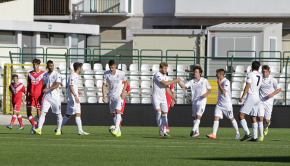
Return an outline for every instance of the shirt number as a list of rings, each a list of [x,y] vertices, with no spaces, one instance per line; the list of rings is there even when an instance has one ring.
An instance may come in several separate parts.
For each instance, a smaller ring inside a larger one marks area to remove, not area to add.
[[[255,75],[258,77],[257,87],[259,85],[260,77],[259,75]]]

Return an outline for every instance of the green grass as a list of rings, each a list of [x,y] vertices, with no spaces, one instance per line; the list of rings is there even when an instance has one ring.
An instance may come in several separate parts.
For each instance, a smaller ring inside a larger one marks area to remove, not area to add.
[[[171,138],[159,137],[157,127],[122,127],[122,137],[118,138],[113,137],[108,131],[108,126],[103,127],[87,126],[82,127],[84,130],[92,134],[88,136],[81,136],[77,135],[77,126],[66,126],[62,128],[64,135],[58,136],[54,135],[55,126],[44,126],[42,131],[43,135],[39,135],[29,134],[30,126],[25,126],[25,130],[19,131],[15,129],[19,126],[15,126],[12,130],[8,129],[4,126],[0,126],[0,165],[98,165],[199,165],[280,165],[290,164],[290,129],[278,129],[270,128],[268,134],[263,142],[243,142],[233,139],[235,133],[232,128],[219,128],[218,133],[218,138],[214,140],[206,138],[205,135],[211,132],[212,128],[200,128],[201,136],[197,138],[190,138],[189,135],[191,128],[187,127],[170,127]],[[245,133],[240,129],[242,137]]]

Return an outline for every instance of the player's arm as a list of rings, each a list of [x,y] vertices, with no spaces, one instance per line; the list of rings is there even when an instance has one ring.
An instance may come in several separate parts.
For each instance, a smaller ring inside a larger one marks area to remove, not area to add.
[[[43,85],[43,93],[45,93],[49,91],[50,90],[52,90],[58,88],[60,84],[60,82],[55,82],[57,83],[53,86],[49,88],[45,88],[45,85]]]
[[[171,101],[171,105],[169,106],[174,107],[175,102],[172,98]],[[173,91],[171,91],[172,95],[175,96]]]
[[[220,89],[223,95],[224,93],[225,95],[226,91],[222,86],[221,83],[221,79],[218,79],[217,82]]]
[[[272,98],[273,97],[281,91],[281,88],[276,79],[274,79],[273,84],[274,84],[274,88],[277,89],[272,93],[267,96],[268,98]]]
[[[130,87],[131,86],[127,85],[126,92],[127,90],[126,97],[130,95],[131,91],[130,92]]]
[[[163,81],[165,80],[160,81],[160,83],[166,86],[176,83],[181,81],[181,79],[179,78],[174,79],[176,80],[170,81]]]
[[[106,83],[103,83],[102,90],[103,98],[103,102],[106,103],[105,93],[106,87]]]
[[[178,82],[178,85],[183,89],[187,88],[187,86],[182,84],[181,82]]]
[[[251,83],[246,83],[246,85],[242,96],[239,100],[240,103],[242,103],[242,102],[250,87]]]
[[[124,81],[124,86],[121,94],[121,98],[124,99],[126,98],[126,94],[125,93],[127,88],[128,82],[126,81],[128,80]]]
[[[69,88],[72,94],[75,98],[75,100],[78,104],[79,102],[79,100],[75,92],[74,93],[73,85],[70,85]]]
[[[211,92],[211,87],[208,81],[207,80],[206,78],[206,87],[208,91],[206,92],[208,93],[206,93],[201,97],[206,98]]]
[[[170,96],[173,101],[177,102],[177,100],[174,95],[168,87],[166,87],[166,91],[169,96]]]
[[[29,84],[31,83],[27,84],[27,88],[26,97],[26,101],[28,98],[29,92],[31,88],[31,84]]]

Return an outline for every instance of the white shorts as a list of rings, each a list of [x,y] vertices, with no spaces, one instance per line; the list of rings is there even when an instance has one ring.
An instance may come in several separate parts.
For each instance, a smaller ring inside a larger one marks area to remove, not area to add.
[[[242,113],[252,116],[257,116],[258,111],[259,107],[260,100],[259,96],[247,95],[247,97],[244,102],[242,106],[241,105],[240,113]]]
[[[196,115],[202,116],[205,110],[205,108],[206,104],[203,104],[199,105],[192,105],[192,116],[194,117],[198,116]]]
[[[260,102],[258,114],[258,117],[263,117],[268,120],[272,119],[271,118],[272,111],[273,107],[273,104],[266,103],[262,102]]]
[[[229,119],[230,119],[234,117],[233,114],[233,110],[232,106],[223,107],[217,106],[215,108],[215,113],[214,111],[215,116],[217,116],[221,118],[219,119],[223,119],[223,114]]]
[[[52,110],[52,113],[59,114],[61,113],[61,104],[60,99],[50,99],[44,98],[43,100],[41,112],[42,111],[46,113],[48,112],[49,108],[53,109]]]
[[[117,98],[109,98],[109,103],[110,113],[115,113],[115,110],[120,110],[120,112],[123,105],[124,101],[121,97]]]
[[[68,101],[67,104],[67,109],[66,114],[69,115],[73,115],[77,113],[79,113],[80,115],[81,111],[81,108],[80,103],[76,103],[75,101]]]
[[[166,99],[162,100],[156,98],[152,96],[152,101],[155,112],[157,109],[161,109],[162,112],[168,112],[168,107],[167,100]]]

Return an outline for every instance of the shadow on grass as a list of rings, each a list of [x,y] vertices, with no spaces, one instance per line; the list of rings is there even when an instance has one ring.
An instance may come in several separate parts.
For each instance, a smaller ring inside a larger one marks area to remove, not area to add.
[[[228,157],[212,158],[185,158],[183,159],[200,160],[208,160],[225,161],[239,161],[256,162],[290,162],[290,156],[279,156],[275,157],[271,156],[265,156],[263,157]]]

